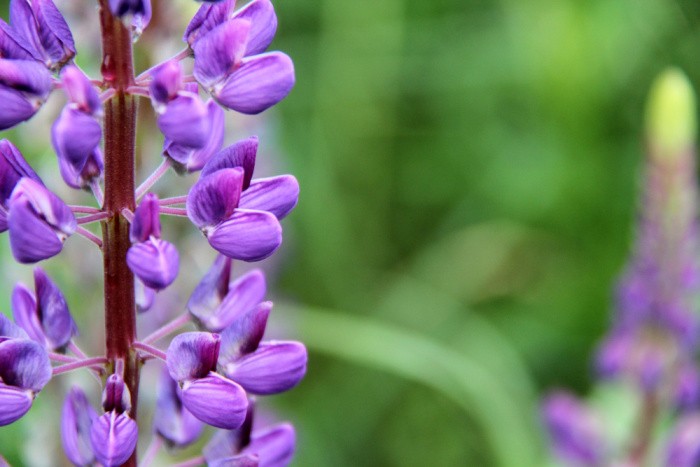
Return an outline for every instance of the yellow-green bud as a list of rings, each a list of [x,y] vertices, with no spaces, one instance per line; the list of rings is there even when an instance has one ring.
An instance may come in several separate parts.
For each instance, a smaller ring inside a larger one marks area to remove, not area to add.
[[[655,158],[676,158],[687,152],[694,145],[697,127],[695,94],[689,81],[683,72],[675,68],[664,71],[655,81],[651,90],[646,109],[646,124],[647,140],[651,145],[651,156]]]

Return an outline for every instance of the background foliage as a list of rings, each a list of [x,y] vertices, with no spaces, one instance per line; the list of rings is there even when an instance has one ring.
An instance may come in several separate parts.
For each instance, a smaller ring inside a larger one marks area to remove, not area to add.
[[[297,334],[311,350],[308,376],[298,389],[274,400],[275,416],[292,420],[299,430],[298,466],[542,465],[547,457],[536,408],[543,391],[561,384],[586,393],[591,383],[590,356],[607,323],[611,288],[628,252],[642,150],[642,114],[644,97],[654,76],[668,65],[678,65],[700,86],[700,5],[694,1],[650,0],[430,0],[281,0],[275,3],[281,26],[273,47],[287,52],[296,62],[297,86],[287,100],[259,120],[237,119],[232,140],[259,131],[273,173],[288,171],[298,176],[303,191],[299,207],[285,223],[284,258],[264,266],[275,279],[275,322],[281,334]],[[101,340],[99,256],[75,238],[66,250],[73,258],[72,269],[57,260],[45,265],[66,291],[73,311],[95,327],[83,330],[82,343],[98,353]],[[57,436],[55,413],[62,396],[47,389],[26,421],[0,430],[1,451],[18,464],[55,465],[61,454],[49,460],[36,453],[36,441]],[[177,281],[180,292],[162,297],[162,314],[143,318],[143,326],[177,312],[211,257],[188,225],[172,221],[170,238],[179,236],[195,266]],[[49,146],[47,126],[60,107],[44,109],[42,119],[9,133],[32,162],[45,161],[39,172],[48,179],[57,167]],[[30,269],[12,264],[5,235],[1,240],[3,265],[0,310],[9,311],[9,293],[15,280],[28,278]],[[142,133],[144,167],[156,166],[160,141]],[[161,53],[156,44],[163,38],[152,32],[143,39],[152,49],[138,57],[142,66]],[[171,16],[159,26],[178,35],[188,18]],[[145,125],[152,125],[149,104],[142,103]],[[61,8],[69,4],[91,5],[89,0],[56,1]],[[193,2],[180,0],[178,6],[193,8]]]

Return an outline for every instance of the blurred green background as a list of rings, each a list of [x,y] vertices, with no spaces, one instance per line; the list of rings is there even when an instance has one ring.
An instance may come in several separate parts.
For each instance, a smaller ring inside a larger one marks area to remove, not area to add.
[[[278,336],[298,336],[310,349],[309,373],[300,387],[263,405],[298,427],[297,466],[533,466],[549,462],[536,407],[544,391],[563,385],[585,394],[592,383],[590,358],[609,320],[611,288],[629,250],[643,148],[643,103],[653,78],[668,65],[678,65],[700,86],[700,3],[688,0],[374,0],[280,0],[275,3],[280,25],[273,48],[287,52],[295,62],[298,85],[284,102],[258,119],[230,117],[231,141],[259,131],[271,174],[286,171],[298,176],[302,191],[299,207],[285,222],[285,243],[277,259],[266,264],[276,305],[273,326]],[[81,344],[97,353],[101,345],[99,256],[75,238],[65,248],[74,265],[68,268],[64,260],[46,262],[83,324]],[[61,465],[63,457],[54,446],[52,458],[38,452],[40,440],[57,439],[56,411],[62,401],[60,391],[54,395],[42,394],[28,418],[0,431],[1,452],[15,465]],[[35,120],[8,133],[54,188],[60,186],[48,137],[48,126],[60,108],[61,97]],[[140,68],[179,49],[178,38],[189,16],[175,13],[197,7],[192,1],[155,0],[155,6],[169,13],[142,39],[148,50],[137,57]],[[158,322],[177,312],[212,257],[190,226],[173,220],[169,236],[186,242],[185,257],[196,264],[179,279],[180,292],[163,297],[162,315],[138,318]],[[10,288],[18,277],[27,280],[30,269],[12,263],[4,236],[0,242],[3,264],[0,309],[8,313]],[[157,135],[141,132],[143,167],[154,167],[159,161]],[[93,7],[90,0],[55,2],[76,16]],[[89,70],[95,41],[78,44],[81,65]],[[142,103],[145,128],[152,128],[149,103]],[[184,189],[165,183],[159,193],[182,193]],[[70,202],[90,202],[86,195],[67,194]],[[148,396],[142,393],[143,417],[148,417]]]

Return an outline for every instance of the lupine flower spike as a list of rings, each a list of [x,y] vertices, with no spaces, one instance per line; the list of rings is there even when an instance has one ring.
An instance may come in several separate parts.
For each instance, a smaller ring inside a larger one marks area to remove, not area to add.
[[[75,370],[87,370],[102,382],[101,411],[90,401],[98,397],[74,386],[66,394],[58,427],[66,458],[75,465],[135,466],[138,439],[149,434],[138,426],[139,378],[143,365],[160,365],[152,439],[143,464],[148,465],[163,444],[173,449],[195,444],[206,432],[205,424],[221,429],[198,456],[185,464],[285,466],[291,461],[295,446],[295,429],[287,423],[265,428],[253,427],[254,397],[279,393],[297,386],[306,373],[307,350],[299,341],[263,341],[272,303],[265,300],[267,282],[261,269],[233,277],[233,260],[255,262],[272,255],[282,244],[281,220],[295,208],[299,194],[298,181],[291,175],[252,179],[260,143],[254,135],[223,148],[227,109],[246,114],[257,114],[280,102],[292,89],[295,79],[291,58],[280,52],[266,52],[277,29],[277,18],[270,0],[254,0],[237,9],[234,1],[204,2],[184,32],[185,50],[137,75],[133,71],[132,49],[154,14],[150,0],[98,0],[103,52],[100,77],[90,77],[72,62],[78,51],[69,24],[52,0],[10,0],[10,20],[0,20],[0,131],[34,117],[55,88],[61,90],[62,108],[44,137],[55,153],[56,168],[67,186],[93,194],[95,205],[69,205],[41,180],[17,147],[7,139],[0,140],[0,233],[7,232],[13,257],[20,263],[35,264],[60,254],[67,239],[75,234],[100,249],[104,262],[106,354],[91,357],[78,346],[79,331],[86,323],[73,319],[67,299],[45,269],[34,267],[34,287],[17,282],[11,295],[12,320],[0,313],[0,426],[22,419],[51,379]],[[160,300],[157,292],[174,285],[180,268],[180,255],[161,224],[161,215],[188,218],[220,255],[180,309],[188,311],[146,336],[139,335],[136,312],[147,312]],[[150,99],[155,122],[163,137],[161,165],[139,185],[135,185],[136,98]],[[180,175],[199,177],[190,190],[172,198],[159,199],[157,182],[171,168]],[[192,321],[199,330],[175,335],[169,343],[159,342]],[[100,222],[102,237],[83,225]]]
[[[639,398],[637,428],[631,429],[625,446],[609,446],[604,449],[601,416],[593,417],[591,409],[567,395],[551,396],[545,404],[545,417],[554,449],[562,458],[579,465],[664,465],[676,467],[694,466],[700,459],[697,414],[700,392],[700,379],[694,360],[699,331],[694,299],[699,287],[697,200],[695,149],[696,124],[694,95],[686,78],[676,69],[663,74],[653,87],[647,111],[647,155],[644,179],[644,192],[633,254],[617,287],[615,316],[611,330],[601,345],[596,363],[599,376],[605,380],[623,381]],[[659,443],[653,439],[660,428],[664,416],[677,423],[667,444],[666,453],[662,458],[652,446]]]

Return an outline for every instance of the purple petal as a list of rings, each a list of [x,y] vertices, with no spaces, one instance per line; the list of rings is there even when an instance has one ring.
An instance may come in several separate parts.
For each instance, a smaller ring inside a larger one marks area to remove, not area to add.
[[[10,5],[10,17],[12,25],[22,37],[44,56],[45,63],[49,68],[56,69],[69,61],[75,54],[75,48],[71,32],[61,14],[51,0],[11,0]]]
[[[665,467],[695,467],[700,460],[700,416],[694,414],[682,417],[677,424],[676,428],[674,429],[667,447]]]
[[[65,399],[62,411],[61,420],[61,438],[64,451],[69,460],[74,464],[80,466],[86,466],[91,465],[94,461],[94,456],[90,442],[90,433],[93,422],[97,419],[97,414],[89,403],[85,394],[81,389],[75,387],[70,390]]]
[[[207,107],[197,95],[183,91],[179,93],[177,97],[169,102],[165,107],[164,112],[158,116],[157,121],[158,126],[164,136],[174,143],[183,145],[194,148],[201,148],[205,146],[208,140],[209,135],[208,131],[209,129],[208,112]]]
[[[49,278],[43,270],[35,267],[34,274],[36,295],[38,312],[41,318],[42,326],[50,347],[55,350],[63,349],[69,342],[73,336],[77,334],[77,327],[70,313],[67,303],[63,294],[56,284]]]
[[[247,56],[263,53],[266,50],[274,38],[277,28],[277,18],[272,3],[268,0],[253,0],[235,14],[234,17],[240,19],[245,19],[251,21],[251,28],[248,37],[248,42],[245,54]]]
[[[218,26],[197,41],[193,47],[195,60],[193,74],[197,81],[211,93],[241,62],[246,51],[248,33],[251,26],[250,21],[246,20],[232,19]]]
[[[280,467],[288,465],[291,461],[295,451],[296,437],[294,427],[288,423],[283,423],[261,430],[257,430],[253,432],[251,443],[241,453],[254,454],[259,457],[259,467]]]
[[[292,211],[297,204],[299,193],[299,185],[297,180],[292,174],[254,180],[246,190],[242,194],[239,204],[240,208],[257,210],[270,212],[281,220]]]
[[[29,202],[23,199],[18,199],[12,203],[8,216],[8,221],[10,245],[14,258],[21,263],[34,263],[55,256],[63,249],[63,239],[57,235],[56,231],[42,219],[31,206]]]
[[[90,435],[91,446],[97,460],[106,467],[118,466],[127,461],[134,451],[136,446],[138,435],[138,427],[135,421],[131,419],[126,413],[118,414],[113,411],[107,413],[96,419],[91,428]]]
[[[43,65],[33,60],[15,60],[0,58],[0,84],[16,90],[26,95],[26,97],[35,99],[43,103],[46,99],[52,88],[52,84],[51,75]]]
[[[274,394],[289,390],[298,384],[306,373],[307,353],[306,348],[299,342],[291,341],[287,342],[275,342],[261,343],[256,351],[246,355],[235,361],[227,363],[224,367],[226,376],[238,382],[245,390],[254,394],[263,395]]]
[[[219,105],[212,100],[207,101],[207,110],[208,114],[207,121],[209,128],[208,140],[204,147],[198,149],[175,144],[171,141],[166,139],[164,143],[164,154],[172,159],[174,163],[174,168],[178,173],[182,173],[186,172],[191,173],[200,170],[206,163],[221,147],[223,143],[225,129],[224,112]]]
[[[85,74],[77,67],[77,66],[71,65],[64,68],[61,74],[63,89],[67,96],[69,101],[76,106],[80,110],[91,115],[101,114],[102,110],[102,103],[96,88]]]
[[[63,158],[73,167],[74,172],[81,172],[89,156],[93,153],[100,143],[102,135],[101,125],[90,115],[70,106],[65,106],[59,117],[52,126],[51,133],[52,144],[59,159]]]
[[[235,0],[224,0],[218,2],[206,3],[201,6],[186,28],[183,38],[184,41],[191,45],[195,43],[198,38],[203,36],[217,26],[222,24],[230,18],[235,8]]]
[[[290,58],[281,52],[272,52],[244,58],[240,67],[236,69],[219,89],[215,90],[213,96],[224,107],[246,114],[257,114],[276,104],[287,96],[295,84],[294,66]]]
[[[183,406],[179,391],[179,386],[170,376],[166,368],[161,374],[154,416],[154,429],[170,445],[180,447],[186,446],[197,440],[203,430],[203,423],[195,417]]]
[[[43,217],[46,222],[60,233],[66,236],[72,235],[76,231],[77,223],[75,217],[69,207],[57,196],[44,187],[40,182],[27,178],[22,178],[16,186],[12,194],[10,202],[13,203],[19,200],[27,200],[32,208]]]
[[[54,256],[62,250],[63,241],[76,230],[77,224],[74,215],[66,205],[55,195],[38,183],[28,178],[23,178],[18,183],[10,199],[10,209],[8,215],[8,224],[11,248],[14,256],[21,263],[33,263]]]
[[[152,306],[155,300],[155,296],[156,294],[155,290],[145,286],[138,278],[135,278],[135,300],[138,312],[145,312],[149,310]]]
[[[6,385],[0,382],[0,426],[4,426],[14,422],[26,414],[32,406],[34,396],[30,390],[22,389]]]
[[[4,314],[0,313],[0,337],[24,339],[28,339],[29,337],[23,329],[16,325],[8,318]]]
[[[212,266],[196,287],[188,301],[187,307],[190,313],[196,318],[200,320],[205,319],[214,313],[228,292],[232,266],[232,260],[222,255],[218,255]]]
[[[259,304],[243,316],[240,317],[224,330],[221,335],[221,345],[219,359],[219,363],[222,367],[238,359],[242,356],[256,351],[261,340],[264,334],[269,314],[273,306],[272,302],[267,301]]]
[[[42,60],[41,55],[34,49],[32,45],[28,43],[8,24],[4,20],[0,19],[0,57],[4,57],[12,59],[35,60]]]
[[[211,371],[215,369],[218,357],[220,344],[220,335],[203,332],[188,332],[176,336],[171,342],[167,351],[167,366],[171,376],[175,380],[179,382],[196,378],[201,378],[207,375]]]
[[[177,250],[172,243],[152,237],[151,239],[145,242],[133,244],[127,252],[127,264],[134,274],[148,287],[157,290],[161,290],[169,286],[176,279],[179,269],[179,255]]]
[[[231,217],[238,204],[242,187],[243,175],[241,168],[221,170],[209,176],[203,177],[192,187],[188,195],[186,205],[188,216],[197,227],[204,229],[217,224]]]
[[[142,7],[139,12],[135,13],[132,17],[131,21],[132,39],[135,42],[141,35],[150,22],[152,18],[152,9],[151,0],[142,0],[141,2],[143,6]]]
[[[248,403],[245,391],[238,384],[215,373],[211,372],[206,377],[198,379],[185,381],[182,387],[182,401],[186,408],[198,419],[212,426],[225,429],[235,429],[242,425],[245,419]]]
[[[182,80],[182,69],[179,61],[174,60],[170,60],[161,64],[153,70],[152,75],[153,79],[149,86],[150,95],[152,99],[161,104],[165,104],[176,97],[177,93],[181,90],[183,85]]]
[[[147,5],[145,0],[109,0],[109,4],[111,12],[116,16],[121,17],[127,15],[131,15],[142,14],[146,13]]]
[[[161,234],[161,227],[159,217],[159,203],[157,195],[151,193],[147,193],[134,212],[134,217],[131,223],[130,230],[130,240],[133,242],[145,242],[151,237],[160,238]]]
[[[0,141],[0,204],[5,205],[18,181],[23,177],[27,177],[41,183],[41,180],[24,158],[20,152],[9,140],[4,139]]]
[[[219,332],[227,327],[237,319],[241,318],[263,300],[266,292],[266,284],[264,274],[259,270],[253,270],[235,281],[229,286],[229,290],[221,304],[210,313],[206,313],[201,316],[193,313],[200,323],[210,332]]]
[[[52,372],[50,361],[47,353],[42,346],[33,341],[24,339],[13,339],[0,342],[0,379],[4,384],[22,389],[27,389],[36,392],[40,391],[51,378]]]
[[[256,211],[240,209],[236,209],[232,217],[214,228],[208,235],[209,244],[219,252],[231,258],[250,262],[261,260],[269,256],[282,244],[282,229],[276,217],[269,213],[262,211]]]
[[[94,180],[101,178],[104,166],[101,149],[96,148],[87,158],[81,170],[78,171],[66,158],[58,157],[60,173],[65,183],[71,187],[77,189],[82,189],[89,188],[90,183]]]
[[[13,317],[18,326],[26,332],[29,338],[43,346],[46,345],[46,338],[37,311],[37,306],[35,296],[24,284],[18,283],[13,290],[11,300]]]
[[[205,177],[221,169],[242,167],[244,170],[243,190],[248,189],[253,175],[258,147],[258,140],[257,136],[253,136],[237,142],[223,149],[211,158],[202,169],[201,176]]]
[[[8,129],[18,124],[31,118],[36,112],[40,106],[30,102],[20,93],[4,86],[0,85],[0,102],[3,102],[3,110],[0,114],[0,130]]]

